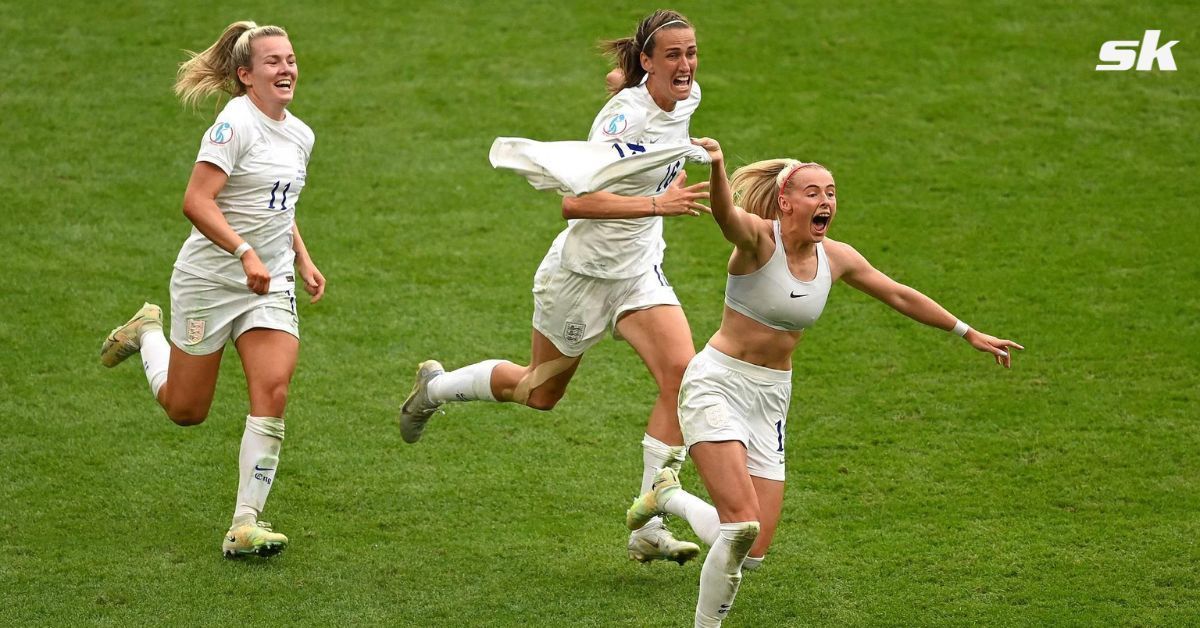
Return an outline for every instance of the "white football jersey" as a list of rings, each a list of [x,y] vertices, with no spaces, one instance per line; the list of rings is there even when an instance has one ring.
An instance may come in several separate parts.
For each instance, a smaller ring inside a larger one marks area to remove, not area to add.
[[[562,265],[573,272],[594,277],[612,279],[638,276],[662,261],[665,244],[662,237],[662,217],[610,220],[578,219],[569,221],[568,226],[555,240],[554,247],[561,247]],[[595,118],[588,141],[618,144],[686,144],[690,142],[689,128],[690,118],[700,104],[701,92],[698,83],[693,82],[690,97],[677,103],[673,111],[663,111],[653,100],[644,83],[621,91],[610,100]],[[633,175],[618,186],[605,189],[627,196],[656,196],[662,194],[683,169],[683,157],[662,167]]]
[[[305,183],[307,168],[315,138],[311,129],[295,116],[285,111],[285,119],[279,122],[268,117],[245,95],[230,100],[202,140],[197,162],[208,162],[222,169],[228,176],[227,182],[215,199],[230,227],[253,247],[271,275],[271,292],[294,288],[294,258],[292,230],[296,206]],[[239,259],[219,247],[194,227],[175,261],[175,269],[227,285],[245,287],[246,277]]]
[[[489,153],[489,160],[494,168],[511,170],[523,176],[535,188],[541,190],[553,189],[564,195],[582,195],[597,191],[606,191],[622,194],[634,184],[638,176],[648,171],[661,172],[662,168],[681,159],[708,165],[712,161],[705,150],[693,144],[613,143],[574,141],[541,142],[522,138],[500,137],[495,140]]]

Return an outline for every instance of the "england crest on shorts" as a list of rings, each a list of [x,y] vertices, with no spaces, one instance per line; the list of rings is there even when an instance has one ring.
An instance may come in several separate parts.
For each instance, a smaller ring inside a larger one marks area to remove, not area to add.
[[[728,414],[725,407],[719,404],[710,406],[704,409],[705,418],[711,428],[723,428],[728,422]]]
[[[203,319],[193,319],[189,318],[186,322],[186,338],[185,342],[188,346],[197,344],[203,340],[206,323]]]
[[[586,328],[585,324],[577,322],[572,322],[568,321],[565,325],[564,330],[564,337],[567,342],[573,344],[577,344],[583,340]]]

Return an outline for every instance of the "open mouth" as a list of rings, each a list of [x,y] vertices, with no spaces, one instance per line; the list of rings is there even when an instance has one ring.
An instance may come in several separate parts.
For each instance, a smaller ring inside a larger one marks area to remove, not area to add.
[[[690,74],[684,75],[677,76],[672,80],[672,85],[677,88],[691,88],[692,78]]]
[[[278,88],[287,91],[291,91],[293,83],[291,79],[283,79],[274,83],[274,86]]]
[[[815,229],[819,233],[824,232],[828,227],[832,217],[831,213],[821,213],[813,216],[812,223]]]

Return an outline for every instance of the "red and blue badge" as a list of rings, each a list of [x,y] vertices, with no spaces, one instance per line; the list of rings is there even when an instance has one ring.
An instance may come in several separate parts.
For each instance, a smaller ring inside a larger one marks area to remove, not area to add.
[[[207,137],[210,143],[216,145],[223,145],[228,143],[234,137],[234,132],[231,125],[227,122],[219,122],[210,129]]]
[[[606,135],[613,137],[621,135],[626,129],[628,125],[626,116],[622,113],[616,113],[606,120],[602,126],[602,132]]]

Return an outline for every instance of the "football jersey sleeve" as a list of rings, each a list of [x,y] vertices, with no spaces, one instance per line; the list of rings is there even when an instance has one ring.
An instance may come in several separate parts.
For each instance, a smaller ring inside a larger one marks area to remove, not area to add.
[[[588,140],[599,142],[640,142],[646,125],[647,115],[644,107],[634,102],[630,96],[630,90],[623,90],[611,99],[597,116],[593,123]]]
[[[213,125],[205,132],[196,161],[212,163],[222,169],[227,175],[231,174],[242,152],[242,147],[246,145],[247,125],[237,123],[236,117],[221,115]]]

